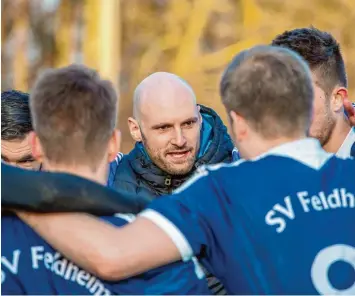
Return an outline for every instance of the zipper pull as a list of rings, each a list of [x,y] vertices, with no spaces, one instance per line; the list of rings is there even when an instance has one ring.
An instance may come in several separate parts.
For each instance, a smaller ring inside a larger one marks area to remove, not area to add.
[[[168,186],[172,185],[171,184],[171,177],[169,176],[167,177],[166,177],[165,181],[165,185]]]

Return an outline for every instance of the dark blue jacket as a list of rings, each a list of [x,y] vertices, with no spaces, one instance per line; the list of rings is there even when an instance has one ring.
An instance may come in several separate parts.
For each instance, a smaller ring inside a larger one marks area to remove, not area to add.
[[[119,163],[111,164],[111,170],[116,169],[115,175],[111,172],[108,185],[111,187],[139,195],[145,195],[152,199],[164,194],[169,194],[187,180],[195,171],[198,167],[208,164],[214,164],[223,162],[228,163],[233,161],[233,154],[238,155],[233,150],[234,148],[232,140],[228,134],[227,129],[220,118],[215,111],[200,104],[200,111],[203,118],[203,122],[201,130],[200,149],[193,170],[186,175],[182,176],[173,176],[163,171],[152,162],[147,155],[142,144],[138,142],[129,154],[120,158]]]

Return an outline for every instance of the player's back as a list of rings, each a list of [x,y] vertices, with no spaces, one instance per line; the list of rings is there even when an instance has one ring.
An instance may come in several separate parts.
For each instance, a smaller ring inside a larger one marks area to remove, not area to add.
[[[15,216],[6,216],[1,218],[1,226],[2,240],[1,245],[2,255],[1,259],[2,277],[2,294],[12,294],[53,295],[57,294],[64,295],[81,295],[144,294],[209,294],[205,278],[196,276],[196,267],[192,261],[187,264],[180,262],[156,269],[135,277],[115,283],[103,281],[83,270],[59,254],[29,227]],[[124,225],[128,222],[119,217],[104,217],[105,220],[119,227]]]
[[[177,190],[174,195],[153,202],[141,215],[151,220],[162,228],[170,237],[174,238],[182,257],[186,261],[194,254],[199,254],[202,262],[209,271],[221,280],[230,294],[335,294],[342,293],[355,295],[355,159],[341,159],[325,152],[315,139],[304,139],[279,146],[253,161],[242,161],[229,165],[219,165],[206,168]],[[169,222],[179,230],[179,236],[176,236]],[[159,219],[162,214],[167,220]]]
[[[209,217],[215,235],[214,242],[223,242],[223,245],[213,245],[212,254],[205,263],[211,270],[226,286],[229,292],[242,294],[337,294],[341,292],[347,294],[355,294],[355,159],[342,160],[324,153],[323,162],[317,159],[301,162],[292,158],[273,155],[267,156],[257,161],[242,163],[238,165],[222,168],[210,173],[209,181],[218,193],[217,204],[211,200],[214,213],[213,217]]]

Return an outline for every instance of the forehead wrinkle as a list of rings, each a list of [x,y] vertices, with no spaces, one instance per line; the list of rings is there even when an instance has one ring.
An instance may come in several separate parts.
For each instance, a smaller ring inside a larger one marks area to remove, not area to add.
[[[32,151],[30,146],[26,143],[23,141],[19,143],[18,142],[19,146],[15,145],[17,147],[10,147],[13,145],[10,145],[17,142],[8,143],[4,143],[4,141],[2,141],[1,150],[2,148],[2,155],[8,159],[10,161],[16,161],[24,156],[28,155],[32,155]]]

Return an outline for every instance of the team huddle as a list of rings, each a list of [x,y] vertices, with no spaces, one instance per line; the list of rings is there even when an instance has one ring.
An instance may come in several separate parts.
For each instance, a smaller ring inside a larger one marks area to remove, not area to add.
[[[150,75],[138,85],[133,95],[133,114],[128,120],[129,131],[136,144],[129,154],[120,153],[120,134],[116,125],[117,96],[110,81],[104,80],[93,70],[81,65],[48,70],[39,76],[30,94],[13,90],[2,93],[2,241],[2,294],[60,294],[64,295],[161,294],[355,294],[355,139],[355,109],[348,97],[346,71],[339,44],[330,34],[312,27],[287,31],[279,35],[268,45],[256,46],[236,54],[223,73],[220,84],[220,97],[228,115],[229,132],[216,111],[197,103],[193,89],[181,78],[171,73],[159,72]]]

